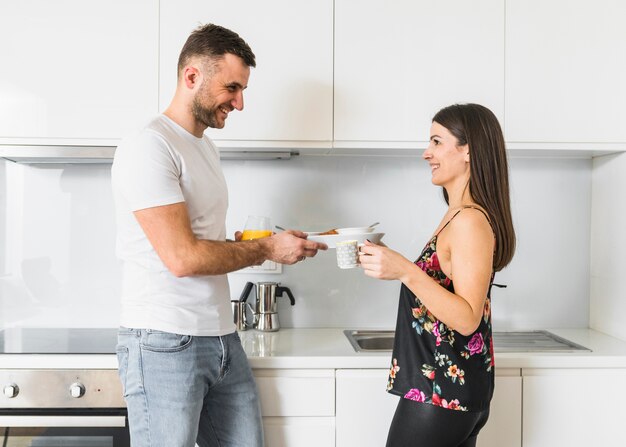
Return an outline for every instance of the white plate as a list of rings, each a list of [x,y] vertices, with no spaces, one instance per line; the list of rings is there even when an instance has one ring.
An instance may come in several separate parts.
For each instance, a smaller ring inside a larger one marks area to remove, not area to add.
[[[324,232],[320,231],[318,232],[310,231],[302,231],[305,233],[310,236],[314,236],[319,235]]]
[[[364,243],[366,239],[367,239],[374,243],[378,243],[386,233],[361,233],[359,234],[347,234],[325,235],[309,235],[308,239],[313,241],[320,242],[327,244],[329,249],[336,248],[337,243],[342,241],[349,240],[357,240],[359,244]]]
[[[373,231],[373,227],[354,227],[350,228],[339,228],[335,231],[339,234],[357,234],[372,233]]]

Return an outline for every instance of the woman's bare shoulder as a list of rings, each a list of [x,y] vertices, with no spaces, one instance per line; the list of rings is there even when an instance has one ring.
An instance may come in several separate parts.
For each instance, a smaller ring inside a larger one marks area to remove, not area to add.
[[[469,207],[464,209],[451,221],[451,233],[453,233],[459,237],[477,237],[483,240],[493,238],[493,233],[491,225],[487,217],[487,213],[479,208]]]

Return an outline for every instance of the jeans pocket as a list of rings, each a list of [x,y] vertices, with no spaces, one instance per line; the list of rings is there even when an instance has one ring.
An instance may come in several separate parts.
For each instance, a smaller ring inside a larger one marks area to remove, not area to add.
[[[153,330],[147,330],[142,334],[141,343],[141,348],[147,350],[157,352],[177,352],[185,349],[190,346],[193,338],[189,335],[183,335]]]
[[[126,382],[128,368],[128,364],[129,352],[127,347],[121,346],[116,347],[116,353],[118,361],[118,374],[121,382],[122,388],[123,397],[127,397]]]

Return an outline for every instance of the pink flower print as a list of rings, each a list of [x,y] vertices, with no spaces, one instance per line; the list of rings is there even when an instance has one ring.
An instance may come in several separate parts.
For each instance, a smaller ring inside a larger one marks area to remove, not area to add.
[[[418,402],[425,402],[426,398],[425,394],[419,390],[415,388],[411,389],[405,394],[404,398]]]
[[[441,406],[444,408],[455,410],[460,409],[460,403],[458,399],[451,400],[450,402],[447,402],[444,398],[441,402]]]
[[[467,348],[469,349],[470,353],[470,355],[478,354],[482,352],[484,347],[484,341],[481,333],[475,333],[468,344]]]
[[[439,321],[436,321],[433,328],[432,332],[433,334],[436,338],[436,346],[438,346],[440,345],[442,340],[441,335],[439,329],[440,324]]]
[[[432,366],[427,364],[423,364],[422,367],[422,371],[423,375],[427,377],[430,381],[435,379],[435,375],[436,369]]]
[[[427,267],[427,265],[424,261],[420,260],[419,260],[414,263],[423,271],[426,271]]]
[[[421,307],[412,308],[412,312],[413,318],[418,319],[422,318],[424,316],[425,312],[425,308],[423,306],[419,306]]]
[[[440,395],[436,393],[433,393],[432,397],[432,401],[433,405],[438,406],[442,406],[442,401]]]
[[[432,270],[439,271],[441,270],[440,264],[438,258],[437,252],[434,252],[431,256],[429,260],[429,265]]]

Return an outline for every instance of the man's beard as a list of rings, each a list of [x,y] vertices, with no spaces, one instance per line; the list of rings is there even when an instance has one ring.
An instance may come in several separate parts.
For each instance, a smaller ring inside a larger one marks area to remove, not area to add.
[[[219,123],[216,117],[216,113],[218,110],[218,106],[210,107],[206,107],[201,103],[200,98],[202,95],[202,88],[195,97],[192,104],[192,113],[195,119],[207,127],[216,128],[220,128],[224,127],[224,123]]]
[[[208,87],[206,84],[206,80],[204,80],[194,98],[192,105],[192,113],[195,119],[207,127],[216,128],[223,128],[225,124],[225,121],[220,122],[217,118],[217,112],[222,113],[218,110],[219,106],[215,101],[213,97],[208,93]],[[212,105],[210,106],[203,105],[202,98],[207,98],[205,104],[208,103]]]

